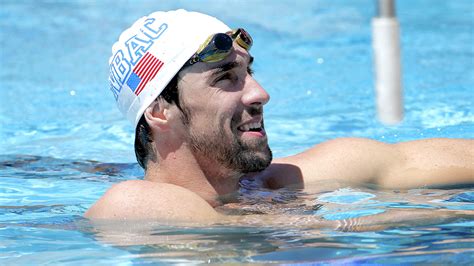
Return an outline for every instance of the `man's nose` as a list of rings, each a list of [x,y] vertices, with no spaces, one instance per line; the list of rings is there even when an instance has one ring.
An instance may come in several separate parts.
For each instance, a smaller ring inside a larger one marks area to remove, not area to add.
[[[253,106],[264,105],[269,101],[270,97],[268,93],[266,91],[251,75],[247,75],[245,85],[244,91],[244,95],[242,96],[242,100],[245,105],[249,106]]]

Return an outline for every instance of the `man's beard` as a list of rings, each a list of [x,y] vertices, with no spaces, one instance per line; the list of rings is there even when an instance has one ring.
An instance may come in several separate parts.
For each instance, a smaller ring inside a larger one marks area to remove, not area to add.
[[[223,126],[223,121],[220,121],[218,128],[204,132],[198,130],[194,130],[193,124],[190,118],[189,113],[185,111],[183,119],[188,126],[189,140],[192,150],[196,153],[212,161],[213,160],[227,168],[242,173],[246,173],[262,171],[269,166],[272,160],[272,153],[266,141],[260,141],[256,140],[251,143],[244,143],[234,135],[233,137],[226,134]]]

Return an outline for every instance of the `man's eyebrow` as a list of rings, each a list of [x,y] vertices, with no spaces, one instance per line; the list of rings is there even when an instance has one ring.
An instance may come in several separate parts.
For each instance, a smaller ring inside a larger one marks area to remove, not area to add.
[[[234,68],[241,66],[241,63],[233,61],[232,62],[228,62],[224,64],[220,65],[217,66],[211,69],[210,78],[217,76],[220,74],[224,73]],[[249,56],[248,68],[249,67],[250,67],[254,60],[254,58],[253,56]]]
[[[237,62],[233,61],[232,62],[228,62],[222,65],[219,65],[211,69],[211,72],[210,77],[216,76],[222,73],[224,73],[232,69],[240,66],[241,65]]]

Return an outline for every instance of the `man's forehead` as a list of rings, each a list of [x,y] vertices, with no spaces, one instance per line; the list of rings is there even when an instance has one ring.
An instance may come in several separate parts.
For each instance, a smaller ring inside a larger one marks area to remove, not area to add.
[[[244,67],[245,68],[253,63],[254,57],[249,54],[248,53],[245,57],[238,56],[230,60],[223,60],[222,62],[218,62],[214,65],[208,65],[207,68],[206,73],[207,71],[211,75],[216,72],[221,72],[230,70],[234,68]]]

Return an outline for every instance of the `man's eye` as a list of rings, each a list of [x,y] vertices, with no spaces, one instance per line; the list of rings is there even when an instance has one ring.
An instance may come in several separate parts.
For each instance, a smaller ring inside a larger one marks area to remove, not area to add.
[[[231,74],[227,72],[216,79],[215,82],[217,82],[225,80],[233,80],[234,78],[235,77]]]

